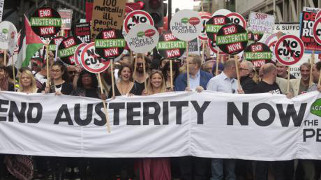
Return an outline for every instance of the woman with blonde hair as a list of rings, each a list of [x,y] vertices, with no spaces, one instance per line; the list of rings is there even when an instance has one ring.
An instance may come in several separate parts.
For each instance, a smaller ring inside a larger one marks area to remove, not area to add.
[[[139,179],[150,180],[171,180],[170,158],[143,158],[145,159],[140,159],[136,164],[139,170]],[[143,91],[143,95],[149,95],[166,92],[164,76],[160,70],[152,70],[151,74],[150,74],[148,82],[147,87],[148,88]]]
[[[19,87],[18,92],[31,93],[37,93],[37,86],[36,81],[32,73],[29,69],[22,69],[20,70],[19,83]]]

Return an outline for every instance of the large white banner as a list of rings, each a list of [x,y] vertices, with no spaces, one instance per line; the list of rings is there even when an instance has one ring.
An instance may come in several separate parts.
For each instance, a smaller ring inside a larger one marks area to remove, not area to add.
[[[13,154],[78,157],[170,157],[191,155],[200,157],[223,158],[234,158],[258,160],[320,159],[321,159],[321,132],[319,122],[321,115],[321,97],[318,92],[308,93],[289,100],[283,95],[262,94],[242,95],[207,92],[198,93],[192,92],[185,92],[167,93],[150,96],[118,97],[112,101],[108,101],[108,115],[111,125],[111,134],[107,130],[101,100],[81,97],[31,94],[27,95],[19,93],[0,92],[0,153]]]

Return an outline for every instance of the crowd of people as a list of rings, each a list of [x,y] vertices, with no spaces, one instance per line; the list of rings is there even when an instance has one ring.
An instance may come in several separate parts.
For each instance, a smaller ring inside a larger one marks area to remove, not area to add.
[[[112,86],[110,67],[106,72],[101,74],[102,86],[100,88],[97,78],[97,74],[92,74],[78,66],[67,66],[59,60],[54,61],[53,54],[50,52],[49,69],[43,59],[33,59],[30,67],[17,70],[9,66],[4,66],[3,59],[0,55],[0,91],[14,91],[28,94],[33,93],[50,93],[97,98],[101,99],[112,98],[116,96],[126,96],[139,95],[146,96],[159,93],[178,91],[196,91],[201,94],[203,90],[237,94],[264,93],[285,94],[289,99],[304,93],[321,89],[318,83],[321,66],[321,62],[312,65],[307,62],[300,65],[300,79],[290,75],[290,83],[288,83],[288,67],[278,63],[269,62],[259,67],[254,67],[250,61],[237,61],[233,58],[227,58],[226,61],[217,63],[215,58],[202,59],[199,55],[190,55],[183,59],[170,60],[168,59],[152,60],[151,56],[145,56],[138,54],[132,57],[125,55],[116,63],[114,73],[116,85]],[[113,179],[168,180],[172,179],[189,180],[267,180],[269,176],[273,176],[275,180],[319,180],[321,170],[319,161],[307,160],[276,161],[272,162],[229,159],[215,159],[195,157],[191,157],[126,159],[106,159],[46,157],[31,157],[34,168],[33,179],[87,179],[108,180]],[[1,159],[5,162],[0,168],[1,178],[6,179],[13,175],[6,171],[9,160],[20,156],[7,158],[4,154]],[[240,85],[238,85],[236,69],[239,69]],[[312,68],[312,85],[310,81],[310,72]],[[48,73],[51,77],[46,79]],[[187,74],[187,62],[189,75]]]

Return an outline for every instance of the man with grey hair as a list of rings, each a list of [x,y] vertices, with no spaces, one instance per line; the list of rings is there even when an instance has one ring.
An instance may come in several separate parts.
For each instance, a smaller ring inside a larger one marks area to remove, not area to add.
[[[292,85],[293,89],[294,93],[293,91],[294,96],[300,95],[301,94],[307,92],[308,88],[309,88],[310,76],[311,64],[307,62],[305,62],[300,66],[300,70],[301,78],[295,79],[291,79],[290,81]]]
[[[254,72],[254,68],[253,64],[249,61],[242,61],[240,64],[240,82],[243,90],[245,94],[248,94],[253,93],[254,87],[255,89],[256,84],[251,77],[253,77]]]

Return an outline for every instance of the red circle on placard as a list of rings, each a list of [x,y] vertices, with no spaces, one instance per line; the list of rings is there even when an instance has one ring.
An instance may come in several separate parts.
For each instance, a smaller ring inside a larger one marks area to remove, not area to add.
[[[237,13],[233,12],[230,13],[225,16],[228,17],[228,18],[232,16],[234,16],[238,18],[242,21],[243,25],[242,27],[245,29],[247,28],[247,25],[245,20],[243,16]],[[232,23],[234,23],[233,21]]]
[[[94,47],[95,47],[95,43],[93,42],[91,43],[90,43],[87,45],[86,45],[81,54],[81,63],[84,68],[85,69],[90,72],[93,73],[100,73],[104,71],[109,67],[110,61],[108,61],[105,63],[102,64],[106,65],[99,69],[93,69],[86,65],[85,60],[85,54],[89,48]],[[98,56],[95,52],[94,54],[96,54]]]
[[[315,17],[315,19],[317,19],[321,17],[321,10],[319,10]]]
[[[316,33],[318,24],[321,23],[321,18],[319,18],[314,22],[313,29],[313,36],[317,43],[320,44],[321,44],[321,40],[319,36],[315,35]],[[321,12],[320,10],[319,12]]]
[[[126,33],[130,32],[129,31],[129,29],[127,27],[128,22],[134,15],[138,14],[146,16],[151,23],[152,26],[154,26],[154,22],[150,14],[145,11],[140,10],[136,10],[131,12],[125,17],[124,24],[124,28]]]
[[[287,66],[292,65],[298,62],[302,57],[304,53],[304,45],[302,41],[299,37],[292,35],[285,35],[281,37],[276,44],[275,47],[274,52],[275,50],[275,55],[278,61],[283,64]],[[278,54],[277,51],[280,45],[285,39],[293,39],[297,41],[300,46],[301,52],[299,57],[297,58],[291,57],[295,60],[291,62],[284,61]]]
[[[79,60],[77,55],[79,50],[83,47],[87,45],[87,43],[83,43],[81,44],[76,48],[74,56],[75,61],[76,65],[81,65],[81,60],[80,58]]]

